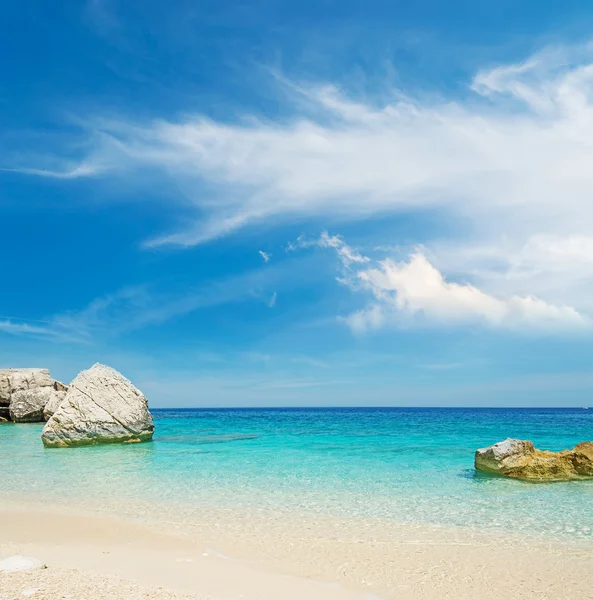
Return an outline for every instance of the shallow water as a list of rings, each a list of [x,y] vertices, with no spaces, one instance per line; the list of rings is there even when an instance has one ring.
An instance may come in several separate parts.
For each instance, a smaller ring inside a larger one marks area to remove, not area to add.
[[[43,424],[0,425],[0,491],[59,502],[60,498],[149,502],[198,507],[286,510],[340,517],[378,518],[407,522],[449,525],[591,539],[593,535],[593,481],[545,484],[534,484],[478,474],[473,469],[473,450],[508,437],[530,439],[541,449],[560,450],[593,438],[593,412],[580,409],[381,409],[154,410],[156,433],[153,443],[72,449],[43,449],[39,436]]]

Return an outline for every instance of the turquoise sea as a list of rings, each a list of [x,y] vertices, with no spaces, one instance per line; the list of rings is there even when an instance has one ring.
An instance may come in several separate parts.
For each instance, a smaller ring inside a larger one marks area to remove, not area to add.
[[[593,438],[593,409],[505,409],[359,408],[355,409],[316,409],[154,410],[156,432],[153,443],[71,449],[44,449],[39,436],[43,424],[0,426],[0,491],[52,502],[85,498],[152,502],[186,506],[286,511],[339,517],[378,518],[404,522],[451,525],[578,538],[593,537],[593,481],[535,484],[484,475],[473,471],[473,450],[509,437],[530,439],[541,449],[559,450]]]

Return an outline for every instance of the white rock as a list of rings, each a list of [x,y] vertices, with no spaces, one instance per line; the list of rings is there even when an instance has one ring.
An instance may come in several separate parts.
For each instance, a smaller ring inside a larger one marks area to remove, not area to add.
[[[97,363],[89,369],[80,373],[71,383],[65,398],[61,402],[58,409],[46,424],[42,432],[42,439],[45,446],[54,447],[88,445],[123,442],[138,442],[152,439],[154,427],[146,398],[131,382],[112,368]]]
[[[11,557],[0,559],[0,572],[15,572],[28,571],[38,569],[43,569],[48,567],[43,562],[38,559],[34,558],[17,555]]]
[[[43,418],[46,422],[53,416],[66,396],[66,391],[60,391],[53,391],[44,407],[43,412]]]
[[[9,399],[10,395],[18,391],[42,387],[51,386],[55,383],[51,377],[48,369],[40,369],[31,368],[27,369],[4,369],[0,370],[0,399]]]
[[[39,403],[48,398],[52,389],[58,390],[63,384],[52,379],[47,369],[25,368],[27,369],[6,369],[0,370],[0,417],[9,418],[19,421],[43,421],[43,406],[39,411]],[[16,396],[18,400],[18,404],[14,412],[16,419],[12,416],[10,408]],[[42,394],[29,396],[25,393],[41,389],[46,391]]]
[[[58,392],[51,386],[18,391],[12,394],[9,412],[11,420],[15,422],[39,422],[44,421],[44,411],[47,404],[50,403],[54,404],[64,398],[66,392]]]

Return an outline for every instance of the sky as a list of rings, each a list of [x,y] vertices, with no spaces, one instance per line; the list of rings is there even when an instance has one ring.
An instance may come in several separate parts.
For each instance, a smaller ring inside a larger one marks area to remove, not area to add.
[[[49,367],[54,377],[66,381],[98,360],[119,370],[144,391],[153,407],[334,406],[581,406],[593,401],[593,4],[572,0],[563,2],[347,0],[280,1],[26,0],[2,3],[0,37],[0,262],[4,274],[0,297],[0,367]]]

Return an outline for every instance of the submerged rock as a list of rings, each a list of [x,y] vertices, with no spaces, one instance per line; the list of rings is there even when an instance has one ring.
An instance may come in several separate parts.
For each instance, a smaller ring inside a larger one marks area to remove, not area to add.
[[[593,477],[593,442],[583,442],[577,445],[571,450],[564,450],[560,452],[543,451],[535,448],[531,441],[508,438],[503,441],[488,447],[477,450],[475,454],[475,468],[479,470],[525,480],[544,481],[558,481]]]
[[[65,397],[42,431],[42,439],[44,444],[49,447],[79,446],[112,443],[140,442],[152,439],[154,427],[146,398],[128,379],[110,367],[97,363],[87,370],[80,373],[71,383]]]
[[[0,370],[0,417],[20,422],[35,422],[44,420],[43,413],[44,403],[41,407],[40,404],[49,400],[53,391],[66,387],[65,385],[52,379],[48,369],[30,369],[8,369]]]

